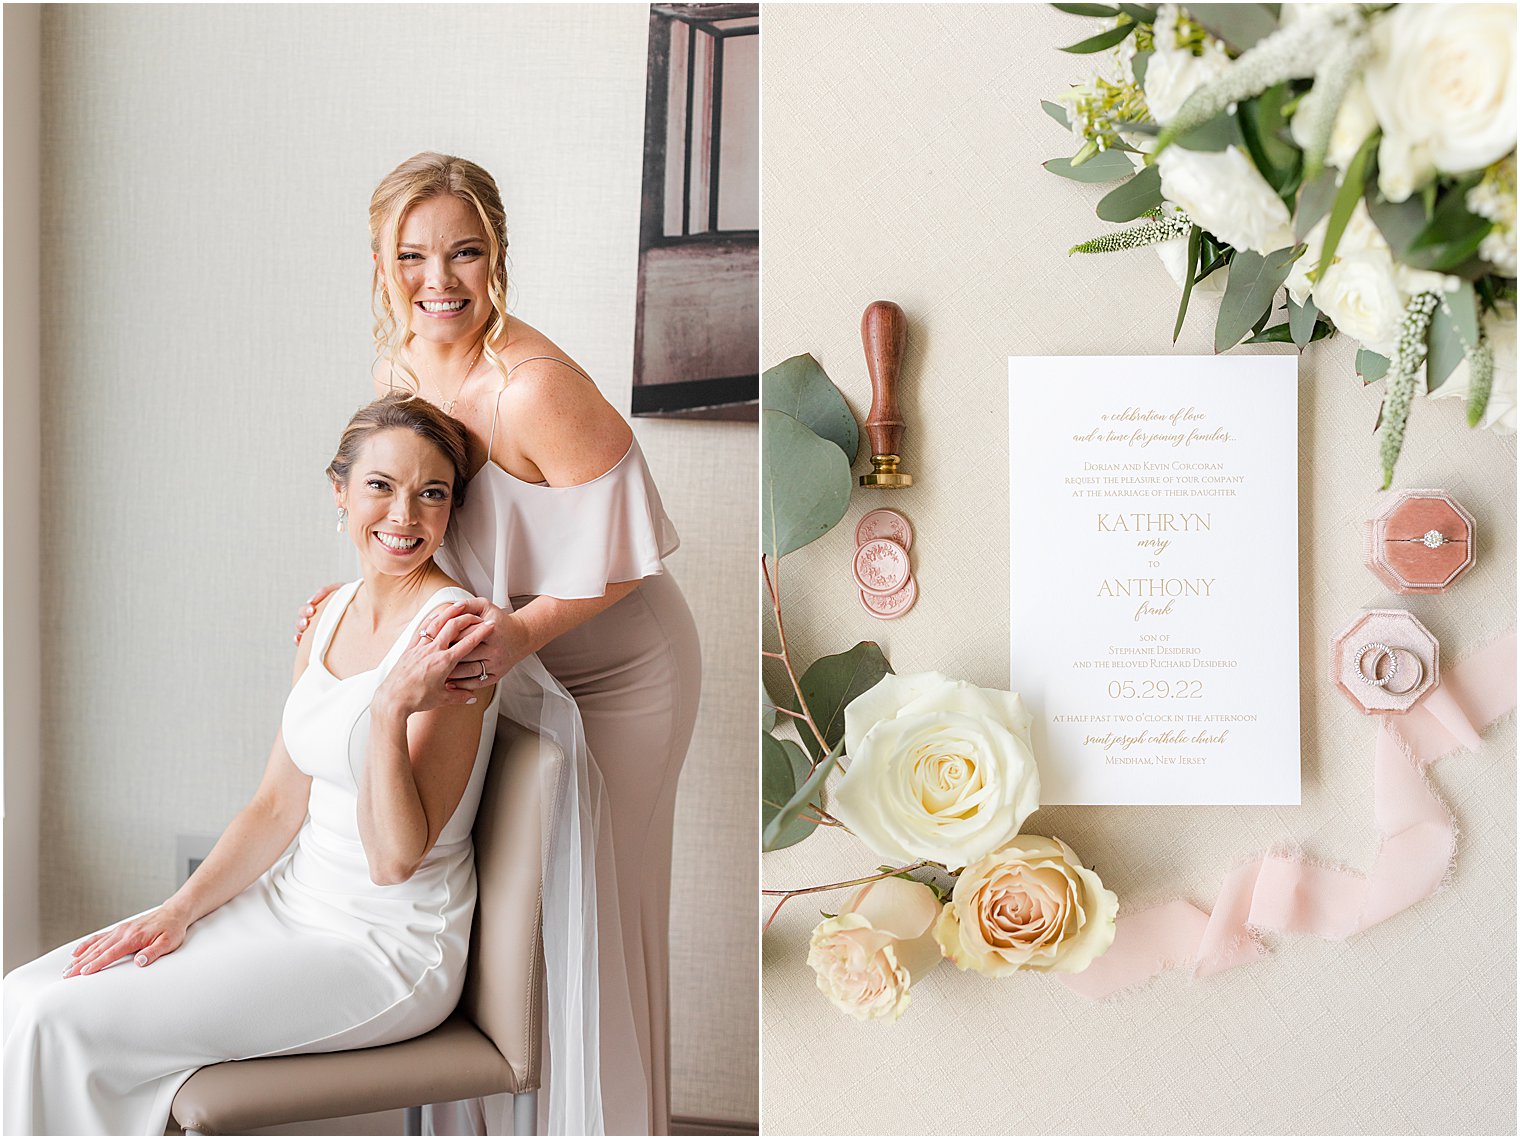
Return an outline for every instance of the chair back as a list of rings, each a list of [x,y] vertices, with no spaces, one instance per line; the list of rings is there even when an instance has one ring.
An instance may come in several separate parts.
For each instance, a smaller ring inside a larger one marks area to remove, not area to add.
[[[471,948],[460,1008],[495,1045],[515,1073],[519,1092],[535,1089],[540,1085],[543,1005],[543,956],[541,926],[541,764],[564,762],[558,746],[504,717],[498,723],[491,759],[473,831],[478,897],[471,935]]]

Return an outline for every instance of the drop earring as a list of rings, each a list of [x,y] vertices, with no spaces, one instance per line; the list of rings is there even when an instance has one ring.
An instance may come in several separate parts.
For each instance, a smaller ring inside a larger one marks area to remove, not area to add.
[[[336,532],[342,534],[345,529],[348,513],[345,507],[340,506],[338,509]]]

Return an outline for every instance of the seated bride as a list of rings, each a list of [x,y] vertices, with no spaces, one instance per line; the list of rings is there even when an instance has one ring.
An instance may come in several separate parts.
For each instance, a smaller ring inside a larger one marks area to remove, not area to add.
[[[4,1129],[7,1134],[162,1134],[176,1090],[200,1067],[233,1059],[369,1047],[418,1036],[442,1022],[455,1007],[462,986],[476,892],[471,831],[491,751],[499,686],[468,692],[445,687],[450,673],[491,632],[491,624],[469,613],[445,623],[432,638],[420,631],[429,613],[470,597],[433,560],[467,484],[467,437],[461,425],[424,400],[393,394],[368,405],[352,417],[328,470],[340,519],[357,551],[363,575],[324,600],[296,654],[293,683],[259,788],[191,878],[162,905],[51,952],[7,975],[4,982]]]

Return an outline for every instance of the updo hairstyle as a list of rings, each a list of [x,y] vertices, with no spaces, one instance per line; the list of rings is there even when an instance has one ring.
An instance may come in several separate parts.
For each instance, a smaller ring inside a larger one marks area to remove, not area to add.
[[[378,432],[397,428],[407,430],[429,442],[452,464],[454,471],[451,489],[451,509],[456,510],[464,503],[467,483],[468,437],[464,426],[428,401],[407,392],[392,392],[360,408],[350,420],[341,437],[337,452],[326,469],[327,476],[340,488],[346,488],[352,467],[365,443]]]

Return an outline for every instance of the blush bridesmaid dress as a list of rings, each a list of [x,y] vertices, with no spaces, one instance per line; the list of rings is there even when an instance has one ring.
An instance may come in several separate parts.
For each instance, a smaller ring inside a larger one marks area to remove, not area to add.
[[[550,1133],[667,1134],[669,1129],[669,919],[673,821],[678,777],[696,720],[702,665],[695,624],[679,587],[662,562],[680,543],[636,440],[612,468],[586,483],[564,487],[522,481],[488,459],[472,481],[437,560],[449,575],[506,610],[518,608],[539,594],[565,599],[601,597],[609,584],[638,580],[639,587],[601,613],[550,643],[525,663],[526,671],[561,689],[571,700],[534,709],[506,700],[501,711],[585,752],[590,768],[580,790],[595,842],[595,949],[600,993],[594,1009],[563,1015],[556,1040],[556,944],[562,945],[546,901],[545,935],[549,993],[548,1126]],[[438,1133],[511,1133],[511,1114],[502,1096],[433,1119]],[[512,366],[547,358],[585,375],[558,357],[528,357]],[[580,1025],[598,1039],[570,1039]],[[494,411],[487,456],[498,428]],[[548,897],[564,890],[546,881]]]

